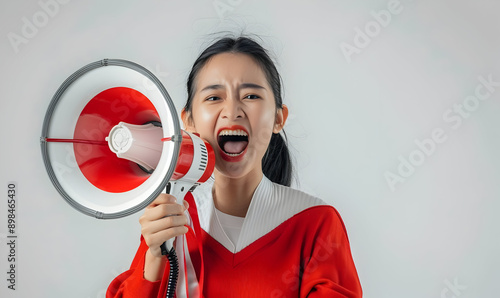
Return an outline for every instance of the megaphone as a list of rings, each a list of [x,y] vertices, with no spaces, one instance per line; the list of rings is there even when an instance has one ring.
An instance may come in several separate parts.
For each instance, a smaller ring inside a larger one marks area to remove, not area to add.
[[[176,110],[172,100],[165,88],[153,74],[143,67],[130,61],[111,59],[105,59],[84,66],[65,80],[53,97],[47,110],[42,128],[41,143],[42,156],[49,176],[56,189],[69,204],[84,214],[101,219],[119,218],[135,213],[150,204],[166,187],[169,181],[187,182],[194,185],[205,182],[211,175],[215,164],[214,151],[209,144],[198,136],[181,130]]]
[[[100,219],[110,219],[123,217],[135,213],[149,205],[169,184],[171,192],[182,203],[185,193],[211,176],[215,165],[215,156],[211,145],[197,135],[181,130],[177,113],[172,100],[161,82],[145,68],[130,61],[114,59],[105,59],[88,64],[78,70],[65,80],[51,100],[44,119],[41,138],[41,150],[46,169],[52,183],[64,199],[73,207],[84,214]]]

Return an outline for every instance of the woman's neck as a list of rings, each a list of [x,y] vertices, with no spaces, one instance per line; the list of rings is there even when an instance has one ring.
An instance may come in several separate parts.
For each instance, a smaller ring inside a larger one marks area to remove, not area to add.
[[[253,195],[263,176],[262,172],[256,173],[250,173],[243,177],[235,178],[227,177],[216,171],[214,174],[215,178],[214,186],[212,190],[215,207],[222,212],[234,216],[245,217],[251,202]]]

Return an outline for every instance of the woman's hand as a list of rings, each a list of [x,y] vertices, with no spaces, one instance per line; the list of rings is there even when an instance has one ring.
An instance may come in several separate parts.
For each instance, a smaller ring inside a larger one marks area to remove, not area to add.
[[[146,254],[144,273],[145,280],[155,281],[161,279],[162,269],[166,259],[162,256],[160,246],[167,240],[187,233],[188,229],[185,225],[187,224],[187,218],[184,212],[188,207],[187,201],[184,201],[184,206],[176,203],[176,198],[171,195],[162,193],[145,209],[144,214],[140,217],[139,221],[141,225],[141,232],[149,249]]]

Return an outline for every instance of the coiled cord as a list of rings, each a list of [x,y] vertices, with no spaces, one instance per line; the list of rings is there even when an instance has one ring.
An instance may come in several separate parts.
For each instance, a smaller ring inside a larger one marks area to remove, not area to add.
[[[178,259],[175,250],[173,246],[169,252],[168,251],[167,257],[170,267],[169,277],[168,281],[167,288],[166,298],[174,298],[176,287],[179,271]]]

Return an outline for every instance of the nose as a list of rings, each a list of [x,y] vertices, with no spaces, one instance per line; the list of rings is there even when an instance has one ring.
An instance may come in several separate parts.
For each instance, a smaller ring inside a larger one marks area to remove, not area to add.
[[[244,117],[244,113],[242,108],[242,102],[238,99],[233,96],[229,98],[227,98],[224,102],[224,104],[221,113],[221,117],[225,119],[232,120],[234,120],[239,119]]]

